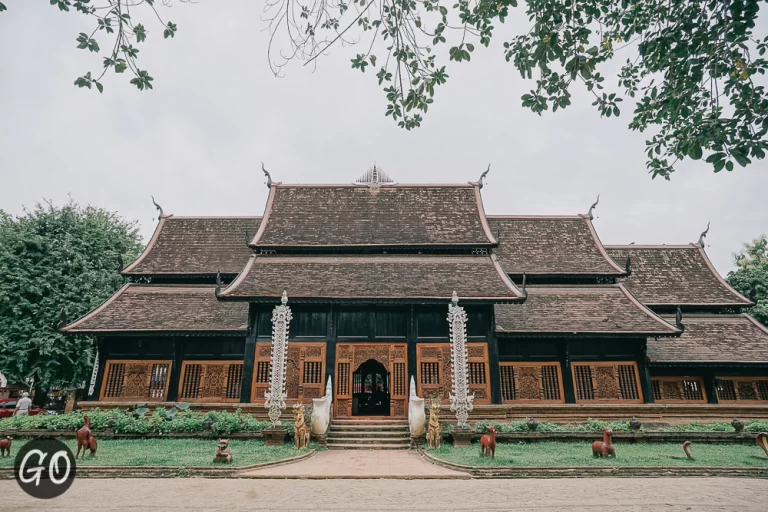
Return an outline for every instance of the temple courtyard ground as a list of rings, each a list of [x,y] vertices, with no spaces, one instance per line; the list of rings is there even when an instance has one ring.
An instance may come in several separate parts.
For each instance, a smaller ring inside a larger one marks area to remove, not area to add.
[[[181,511],[197,510],[304,511],[478,511],[543,510],[576,512],[663,511],[716,511],[765,512],[768,495],[768,480],[727,478],[611,478],[492,480],[293,480],[180,478],[176,479],[80,479],[61,497],[50,500],[36,500],[25,495],[13,480],[0,481],[1,511],[148,510]]]

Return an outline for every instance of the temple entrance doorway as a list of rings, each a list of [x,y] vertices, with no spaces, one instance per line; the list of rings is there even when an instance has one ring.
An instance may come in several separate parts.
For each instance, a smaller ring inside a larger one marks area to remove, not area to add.
[[[373,359],[369,359],[361,364],[353,374],[352,416],[390,416],[390,374],[383,364]]]

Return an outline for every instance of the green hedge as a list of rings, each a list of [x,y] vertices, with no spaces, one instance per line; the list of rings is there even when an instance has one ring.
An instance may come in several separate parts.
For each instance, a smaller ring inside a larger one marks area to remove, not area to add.
[[[166,413],[165,408],[158,408],[150,414],[139,414],[119,409],[105,410],[93,409],[87,413],[91,421],[91,430],[102,431],[111,427],[115,433],[177,433],[186,432],[190,433],[207,431],[207,422],[215,435],[223,435],[235,432],[258,432],[268,427],[270,423],[253,418],[250,414],[243,415],[239,408],[235,413],[221,412],[203,412],[181,411],[171,418]],[[76,430],[84,425],[82,410],[67,414],[53,415],[18,416],[0,419],[0,430],[34,430],[71,431]]]

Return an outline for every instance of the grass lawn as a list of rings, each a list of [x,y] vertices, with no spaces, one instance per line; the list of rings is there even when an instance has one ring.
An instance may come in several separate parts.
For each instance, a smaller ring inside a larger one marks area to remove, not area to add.
[[[758,446],[728,444],[694,444],[690,447],[695,460],[671,458],[667,455],[684,455],[681,444],[661,443],[615,444],[617,457],[604,459],[591,456],[591,442],[541,442],[539,443],[509,443],[497,444],[494,460],[481,457],[479,443],[465,448],[455,448],[447,444],[436,450],[426,450],[429,454],[446,461],[464,465],[483,466],[674,466],[756,466],[768,467],[768,460],[755,459],[752,455],[765,455]]]
[[[214,464],[213,460],[217,447],[217,440],[183,439],[119,439],[115,440],[100,440],[96,456],[91,459],[88,454],[83,461],[78,460],[78,465],[91,466],[97,465],[112,466],[217,466],[223,464]],[[292,444],[286,444],[281,447],[264,447],[265,441],[260,439],[248,440],[231,439],[230,446],[233,457],[232,465],[242,466],[290,458],[307,452],[305,450],[294,450]],[[13,466],[14,457],[26,440],[14,439],[12,445],[12,457],[0,457],[0,467]],[[76,441],[73,439],[64,441],[75,454],[76,450]]]

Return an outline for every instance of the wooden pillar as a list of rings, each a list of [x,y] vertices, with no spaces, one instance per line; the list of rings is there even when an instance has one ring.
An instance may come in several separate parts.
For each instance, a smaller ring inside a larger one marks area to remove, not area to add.
[[[576,398],[572,371],[570,359],[569,345],[567,340],[560,345],[558,349],[560,361],[563,383],[564,399],[565,403],[576,403]]]
[[[713,404],[718,404],[719,402],[717,395],[716,388],[716,382],[715,375],[713,370],[708,370],[703,374],[706,394],[708,403]]]
[[[254,309],[252,303],[249,308],[249,330],[245,342],[243,371],[241,384],[240,403],[250,403],[252,399],[251,392],[253,379],[255,356],[255,347],[258,330],[257,320],[258,316]]]
[[[488,341],[488,350],[490,377],[491,397],[491,404],[502,404],[500,377],[499,352],[498,340],[495,334],[495,312],[492,305],[489,309],[489,325],[487,337]]]
[[[647,360],[647,340],[643,341],[638,359],[638,369],[641,387],[643,395],[644,403],[649,404],[655,403],[651,378]]]
[[[172,337],[173,355],[173,360],[167,396],[167,402],[175,402],[178,398],[178,391],[181,367],[183,358],[184,342],[177,336]]]

